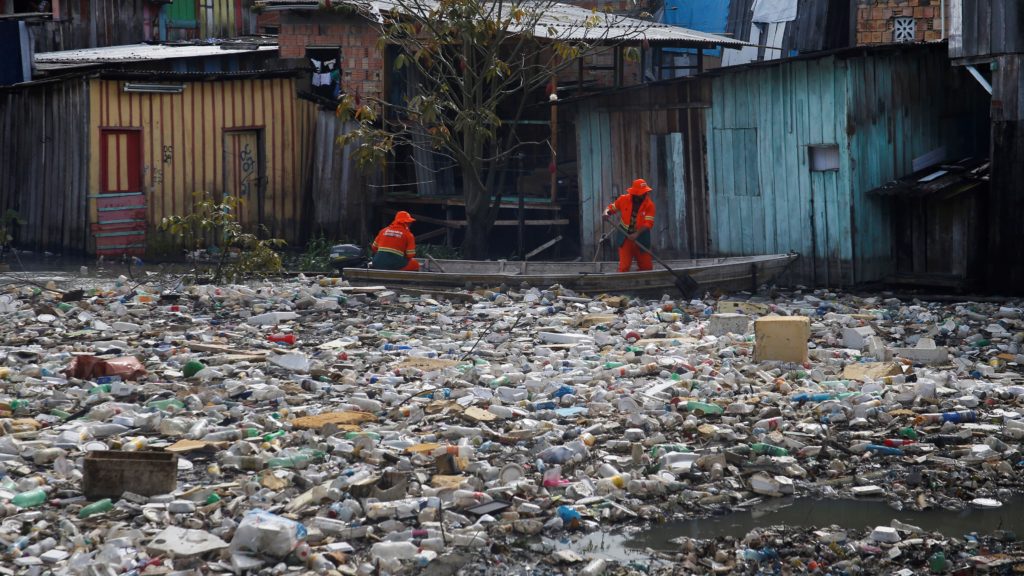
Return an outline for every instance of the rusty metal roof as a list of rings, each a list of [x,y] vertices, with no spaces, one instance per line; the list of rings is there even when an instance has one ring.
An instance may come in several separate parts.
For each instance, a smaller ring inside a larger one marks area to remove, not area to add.
[[[717,46],[736,48],[748,45],[749,43],[718,35],[705,33],[667,24],[648,21],[625,16],[600,12],[568,4],[540,0],[536,4],[544,9],[544,14],[537,23],[534,34],[540,38],[570,41],[613,42],[633,41],[694,47]],[[376,18],[385,13],[399,11],[404,5],[395,0],[348,0],[337,4],[347,4],[361,9]],[[306,10],[319,9],[321,4],[319,0],[254,0],[256,6],[272,10]],[[417,0],[425,5],[431,0]],[[525,6],[529,3],[522,3],[517,6]]]

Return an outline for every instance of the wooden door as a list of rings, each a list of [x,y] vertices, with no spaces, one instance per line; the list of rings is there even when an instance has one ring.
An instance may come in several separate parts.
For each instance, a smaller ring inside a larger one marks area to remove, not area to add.
[[[239,221],[248,230],[256,232],[263,223],[264,189],[265,175],[263,147],[260,131],[255,129],[229,130],[224,132],[225,176],[224,193],[234,196],[241,202],[238,208]]]
[[[100,135],[100,188],[96,196],[97,220],[92,226],[96,243],[96,254],[105,256],[142,255],[145,251],[145,232],[147,223],[146,201],[142,188],[142,166],[141,129],[103,129]]]

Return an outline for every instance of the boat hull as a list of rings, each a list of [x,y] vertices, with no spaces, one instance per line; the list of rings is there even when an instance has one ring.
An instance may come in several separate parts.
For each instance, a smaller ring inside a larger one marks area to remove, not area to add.
[[[602,293],[677,292],[675,275],[660,266],[652,271],[617,273],[617,262],[530,262],[439,260],[421,260],[421,271],[415,272],[354,268],[343,269],[343,277],[354,285],[381,284],[395,287],[402,286],[422,288],[461,288],[493,287],[503,285],[514,287],[525,285],[542,288],[557,284],[579,292]],[[784,271],[797,257],[796,253],[775,255],[666,261],[675,271],[688,273],[699,285],[702,290],[716,289],[728,292],[756,289],[758,285],[771,281]]]

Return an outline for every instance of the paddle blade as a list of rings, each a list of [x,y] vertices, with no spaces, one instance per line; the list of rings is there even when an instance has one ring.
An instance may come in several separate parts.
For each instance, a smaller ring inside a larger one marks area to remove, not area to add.
[[[674,274],[676,279],[675,284],[677,288],[682,293],[685,298],[690,299],[699,294],[699,283],[686,273],[684,272],[679,272]]]

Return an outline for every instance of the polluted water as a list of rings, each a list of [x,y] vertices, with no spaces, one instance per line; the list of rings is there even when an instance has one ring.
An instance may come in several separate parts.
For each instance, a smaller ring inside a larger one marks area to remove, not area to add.
[[[886,574],[1007,572],[1024,565],[1024,547],[1018,542],[1024,417],[1024,327],[1020,301],[948,302],[803,290],[678,299],[576,293],[558,286],[506,286],[430,294],[303,276],[228,284],[191,284],[167,273],[112,277],[83,270],[54,277],[5,275],[0,292],[0,572],[81,576],[207,573],[264,574],[676,574],[781,573]]]

